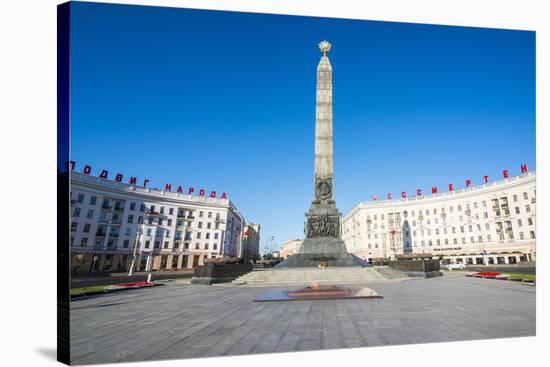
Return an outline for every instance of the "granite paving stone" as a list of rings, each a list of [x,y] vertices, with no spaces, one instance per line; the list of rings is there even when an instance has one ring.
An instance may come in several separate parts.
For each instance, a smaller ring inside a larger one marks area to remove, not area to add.
[[[85,364],[206,357],[259,353],[265,353],[453,341],[535,335],[535,287],[512,282],[473,278],[453,274],[445,277],[366,284],[385,298],[379,299],[350,299],[253,303],[257,294],[277,289],[293,289],[297,286],[267,287],[211,286],[174,283],[147,289],[119,292],[76,300],[71,303],[71,358],[73,364]]]

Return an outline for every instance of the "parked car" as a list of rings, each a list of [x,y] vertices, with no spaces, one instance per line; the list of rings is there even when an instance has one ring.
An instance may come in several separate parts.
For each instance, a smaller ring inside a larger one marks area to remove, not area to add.
[[[456,270],[465,269],[465,265],[461,263],[451,263],[446,266],[448,270]]]

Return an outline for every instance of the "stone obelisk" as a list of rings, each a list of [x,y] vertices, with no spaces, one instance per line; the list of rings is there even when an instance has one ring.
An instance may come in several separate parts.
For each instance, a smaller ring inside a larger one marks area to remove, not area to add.
[[[336,206],[333,196],[333,123],[332,100],[332,67],[327,55],[331,48],[331,44],[323,40],[319,45],[322,56],[317,68],[316,101],[315,136],[314,179],[314,197],[305,218],[305,240],[295,254],[282,263],[280,267],[306,267],[323,265],[334,266],[359,266],[358,260],[347,252],[345,245],[341,238],[340,219],[341,215]]]

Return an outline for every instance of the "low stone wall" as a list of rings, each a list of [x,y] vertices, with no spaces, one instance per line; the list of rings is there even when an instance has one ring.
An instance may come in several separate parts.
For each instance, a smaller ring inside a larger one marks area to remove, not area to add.
[[[212,264],[214,263],[196,267],[191,283],[198,284],[204,284],[209,285],[217,283],[231,282],[240,276],[252,271],[254,265],[250,264]]]
[[[401,271],[409,276],[420,277],[434,277],[443,275],[440,271],[440,265],[439,260],[399,260],[395,261],[390,261],[388,266],[393,269]]]
[[[532,274],[536,274],[536,266],[514,265],[490,265],[486,266],[480,265],[467,265],[465,270],[475,272],[492,272],[511,273]]]

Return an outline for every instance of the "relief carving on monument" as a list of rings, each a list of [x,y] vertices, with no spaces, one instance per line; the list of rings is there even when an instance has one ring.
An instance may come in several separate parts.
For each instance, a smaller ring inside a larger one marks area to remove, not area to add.
[[[327,215],[315,216],[309,216],[307,219],[306,234],[307,238],[322,237],[339,237],[339,217]]]

